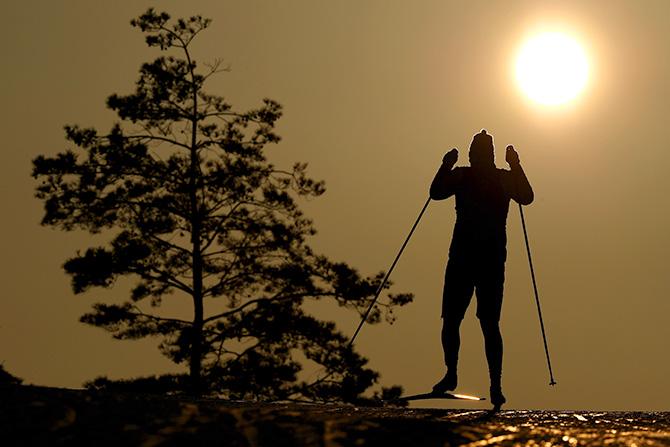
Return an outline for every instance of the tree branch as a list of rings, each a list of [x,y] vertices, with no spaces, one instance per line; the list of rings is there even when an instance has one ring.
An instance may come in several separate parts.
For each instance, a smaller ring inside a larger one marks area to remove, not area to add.
[[[131,139],[137,139],[144,140],[144,139],[152,141],[159,141],[164,142],[190,150],[190,146],[187,145],[176,140],[171,139],[166,137],[162,137],[151,134],[147,134],[143,135],[126,135],[122,138]]]
[[[289,301],[307,297],[317,297],[332,296],[332,293],[303,293],[301,294],[294,294],[283,296],[277,296],[270,298],[260,298],[249,301],[234,309],[211,316],[205,319],[204,322],[209,322],[221,318],[226,317],[239,312],[252,305],[262,302],[274,302]]]
[[[160,276],[151,275],[145,270],[140,267],[136,268],[130,268],[128,272],[136,274],[142,278],[146,280],[150,280],[165,284],[171,287],[173,287],[186,293],[192,296],[193,292],[192,289],[187,285],[172,276],[168,276],[168,275],[154,268],[153,271],[157,272]]]
[[[191,322],[179,319],[174,318],[160,317],[144,313],[136,304],[131,307],[136,310],[135,315],[139,315],[146,318],[157,321],[165,321],[178,323],[186,325],[191,325]]]

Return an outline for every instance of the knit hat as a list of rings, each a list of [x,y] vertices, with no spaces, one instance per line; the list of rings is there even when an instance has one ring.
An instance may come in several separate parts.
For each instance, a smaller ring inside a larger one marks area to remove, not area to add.
[[[474,135],[472,142],[470,146],[470,151],[469,155],[471,164],[494,164],[494,152],[493,137],[487,133],[486,129],[482,129],[480,133]]]

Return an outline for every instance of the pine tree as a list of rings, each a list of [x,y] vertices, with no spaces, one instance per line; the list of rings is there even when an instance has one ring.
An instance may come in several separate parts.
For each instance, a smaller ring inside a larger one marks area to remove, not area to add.
[[[306,312],[303,305],[310,300],[329,300],[363,315],[384,275],[364,277],[348,265],[315,253],[306,242],[315,232],[312,221],[301,214],[296,199],[324,194],[324,184],[307,176],[305,163],[297,163],[289,170],[278,169],[265,158],[266,146],[280,142],[274,127],[282,112],[279,103],[266,98],[258,109],[238,112],[222,97],[204,92],[209,78],[223,71],[220,60],[201,69],[192,58],[191,43],[211,22],[200,16],[174,20],[151,9],[130,23],[145,33],[147,46],[159,48],[163,55],[141,67],[134,94],[109,96],[106,104],[121,120],[105,135],[92,128],[65,126],[66,138],[74,147],[52,157],[40,156],[33,160],[33,175],[38,181],[36,197],[44,201],[45,213],[41,224],[69,231],[81,230],[113,236],[108,244],[92,247],[66,261],[63,268],[71,276],[74,293],[83,293],[94,287],[112,288],[118,278],[127,276],[136,280],[127,301],[120,304],[96,304],[80,321],[106,329],[117,339],[161,338],[160,351],[178,364],[187,364],[189,389],[196,392],[214,391],[234,398],[301,398],[355,400],[379,379],[377,373],[366,367],[367,360],[347,345],[347,339],[332,322],[324,321]],[[392,308],[412,301],[411,294],[387,294],[368,319],[370,323],[393,319]],[[167,298],[192,302],[192,315],[170,319],[160,313],[160,304]],[[297,378],[305,359],[323,366],[327,378],[310,383]]]

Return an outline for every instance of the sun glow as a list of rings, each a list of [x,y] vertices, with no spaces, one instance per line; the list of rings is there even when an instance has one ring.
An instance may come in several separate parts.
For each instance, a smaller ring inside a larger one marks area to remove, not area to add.
[[[564,34],[556,32],[546,32],[535,36],[526,41],[519,53],[516,62],[516,78],[519,85],[529,98],[544,105],[559,105],[574,99],[583,91],[588,79],[589,67],[586,55],[577,41]]]

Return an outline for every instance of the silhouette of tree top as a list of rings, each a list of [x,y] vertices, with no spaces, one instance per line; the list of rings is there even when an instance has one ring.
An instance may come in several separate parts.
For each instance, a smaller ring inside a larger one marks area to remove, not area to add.
[[[191,55],[190,44],[211,22],[199,16],[171,21],[169,14],[150,9],[130,23],[144,33],[149,47],[157,47],[163,55],[141,66],[133,94],[109,96],[107,105],[121,120],[105,135],[92,128],[65,126],[66,138],[74,147],[52,157],[40,156],[33,160],[33,175],[39,182],[36,195],[45,203],[42,224],[70,231],[105,232],[112,237],[109,243],[79,252],[63,264],[76,294],[96,287],[111,288],[118,278],[128,276],[135,280],[129,299],[121,304],[94,304],[93,311],[80,317],[82,322],[107,329],[116,339],[161,338],[160,351],[178,364],[188,364],[190,385],[195,392],[216,391],[237,398],[281,398],[292,397],[354,400],[377,381],[378,374],[365,367],[367,361],[346,344],[347,338],[333,324],[306,313],[304,302],[327,299],[362,315],[384,275],[364,277],[346,263],[332,261],[310,249],[307,239],[316,233],[312,223],[298,208],[297,198],[320,196],[325,190],[323,182],[308,178],[305,163],[295,163],[291,169],[278,169],[265,158],[264,148],[281,140],[273,129],[282,112],[279,103],[266,98],[258,108],[237,112],[223,97],[205,92],[204,87],[210,77],[223,71],[220,60],[201,69]],[[304,365],[293,355],[296,351],[325,368],[330,380],[309,384],[297,378]],[[368,319],[373,323],[392,318],[392,307],[410,302],[411,294],[388,294]],[[160,305],[165,298],[189,303],[193,314],[174,319],[161,313]]]

